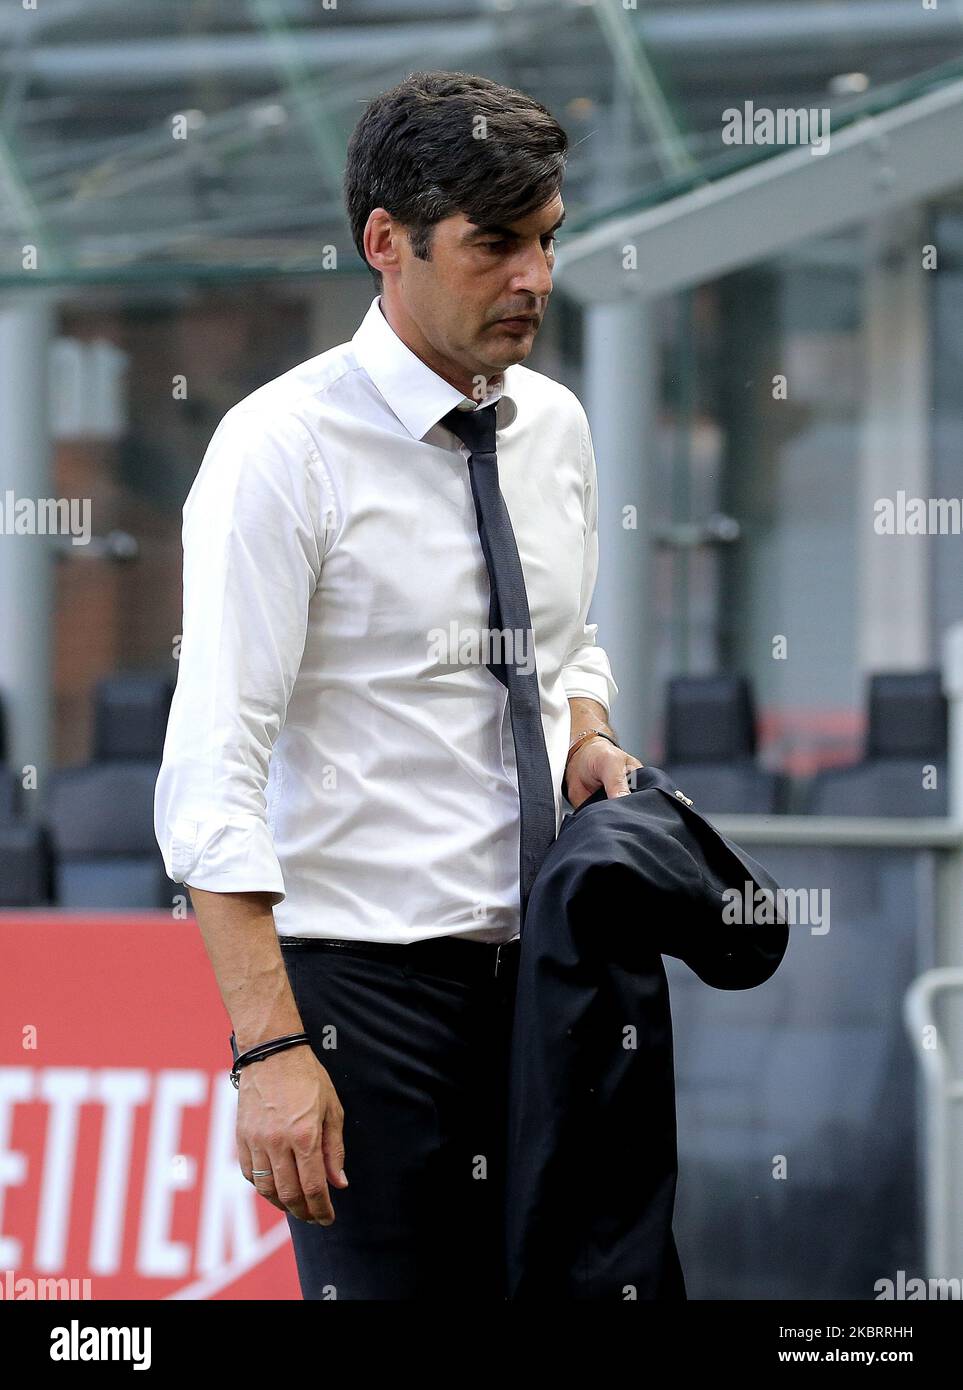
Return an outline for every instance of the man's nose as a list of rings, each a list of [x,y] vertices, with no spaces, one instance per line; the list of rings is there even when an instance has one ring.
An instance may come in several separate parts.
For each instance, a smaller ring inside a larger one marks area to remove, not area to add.
[[[553,289],[552,272],[543,247],[539,246],[527,254],[524,264],[516,271],[512,284],[513,290],[517,293],[527,293],[539,299],[546,299]],[[538,307],[543,310],[544,305]]]

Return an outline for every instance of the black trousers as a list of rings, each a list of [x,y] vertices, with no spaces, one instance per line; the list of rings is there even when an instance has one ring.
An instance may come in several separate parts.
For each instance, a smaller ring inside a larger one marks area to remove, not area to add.
[[[314,1053],[331,1077],[344,1110],[346,1189],[329,1188],[336,1220],[326,1228],[288,1216],[303,1299],[453,1300],[505,1299],[504,1202],[507,1072],[517,965],[517,943],[499,972],[467,980],[417,959],[418,947],[391,946],[391,960],[281,937],[281,948],[294,996]],[[458,941],[456,953],[481,952],[491,961],[494,947]]]

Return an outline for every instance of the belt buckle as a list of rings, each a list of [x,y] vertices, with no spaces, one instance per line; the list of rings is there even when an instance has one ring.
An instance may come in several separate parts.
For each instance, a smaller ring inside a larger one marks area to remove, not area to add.
[[[505,943],[498,943],[495,955],[495,964],[494,977],[499,979],[499,975],[502,958],[502,948]]]

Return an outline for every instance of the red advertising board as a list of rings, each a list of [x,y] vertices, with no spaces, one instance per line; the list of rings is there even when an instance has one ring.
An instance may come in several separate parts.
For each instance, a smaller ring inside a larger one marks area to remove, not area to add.
[[[195,921],[158,913],[25,913],[0,912],[0,1298],[25,1297],[54,1280],[73,1280],[70,1296],[96,1299],[300,1299],[300,1294],[286,1218],[256,1193],[240,1173],[235,1148],[237,1094],[230,1082],[230,1025]]]

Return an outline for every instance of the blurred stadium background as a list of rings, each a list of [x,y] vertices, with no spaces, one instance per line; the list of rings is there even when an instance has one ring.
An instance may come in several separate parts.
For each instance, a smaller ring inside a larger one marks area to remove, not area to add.
[[[231,1169],[224,1015],[178,885],[167,881],[152,831],[152,796],[174,680],[180,624],[180,510],[215,424],[247,391],[352,334],[375,292],[352,244],[339,192],[346,140],[366,100],[418,68],[473,70],[537,96],[565,124],[571,141],[555,293],[529,365],[570,385],[588,410],[599,468],[601,573],[592,614],[621,688],[613,719],[626,747],[669,770],[695,803],[793,889],[829,893],[832,922],[797,926],[784,967],[762,990],[727,998],[668,960],[675,1024],[680,1166],[676,1231],[691,1298],[874,1299],[877,1279],[963,1276],[963,927],[962,544],[960,529],[886,536],[873,524],[880,498],[963,499],[963,5],[957,0],[764,1],[346,0],[43,0],[0,15],[0,899],[5,972],[0,1080],[0,1272],[92,1277],[94,1297],[298,1297],[284,1234]],[[829,111],[829,148],[724,143],[725,112]],[[90,536],[18,534],[16,498],[89,500]],[[114,1017],[110,1002],[131,990],[138,971],[144,1018]]]

